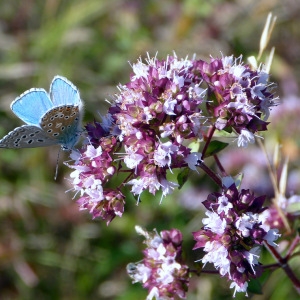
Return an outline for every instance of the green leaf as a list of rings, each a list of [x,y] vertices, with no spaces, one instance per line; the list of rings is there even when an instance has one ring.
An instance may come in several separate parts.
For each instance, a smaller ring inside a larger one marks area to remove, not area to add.
[[[191,152],[198,152],[200,147],[200,142],[198,141],[194,141],[196,142],[192,142],[188,144],[188,148],[192,149],[191,150]]]
[[[263,294],[262,291],[262,286],[259,280],[257,279],[251,279],[248,285],[248,286],[247,290],[252,293],[255,294]]]
[[[177,179],[179,186],[179,188],[180,190],[185,183],[187,181],[190,169],[189,168],[185,168],[178,174]]]
[[[209,157],[210,156],[214,155],[222,150],[228,146],[228,143],[226,143],[219,141],[211,141],[209,145],[205,154],[205,158]]]
[[[256,294],[263,294],[262,290],[263,286],[266,282],[270,276],[272,272],[269,270],[264,270],[263,274],[258,278],[254,279],[251,279],[248,286],[247,290],[251,293]]]
[[[288,204],[287,208],[287,212],[292,213],[296,213],[300,212],[300,204],[299,202],[296,202]]]

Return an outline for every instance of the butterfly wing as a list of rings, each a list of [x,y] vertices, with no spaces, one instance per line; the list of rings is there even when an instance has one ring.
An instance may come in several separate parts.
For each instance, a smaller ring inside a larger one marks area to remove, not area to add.
[[[5,137],[0,140],[0,148],[31,148],[49,146],[58,144],[57,140],[52,138],[48,135],[40,128],[35,126],[28,125],[24,125],[16,128],[14,130],[8,133]]]
[[[50,110],[53,106],[48,94],[44,89],[38,89],[34,88],[27,91],[22,94],[12,102],[11,107],[12,111],[22,120],[26,123],[32,125],[38,125],[41,117],[46,111]]]
[[[39,126],[52,136],[55,136],[59,141],[63,149],[72,149],[77,142],[80,136],[83,112],[83,105],[78,89],[67,78],[60,76],[55,76],[50,87],[50,93],[51,99],[55,107],[46,113],[42,118]],[[46,130],[47,125],[49,130]]]
[[[51,99],[54,105],[54,106],[69,105],[73,105],[81,107],[82,103],[78,89],[67,79],[61,76],[55,76],[51,84],[50,89],[50,93]]]

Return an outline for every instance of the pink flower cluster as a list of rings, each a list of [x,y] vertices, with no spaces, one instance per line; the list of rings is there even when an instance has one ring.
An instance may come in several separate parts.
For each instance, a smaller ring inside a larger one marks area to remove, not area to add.
[[[105,147],[105,139],[102,139],[102,143],[103,147],[94,148],[92,145],[88,145],[83,153],[78,156],[74,165],[68,165],[75,170],[70,175],[75,191],[79,192],[81,197],[77,201],[77,202],[82,210],[88,209],[94,218],[99,217],[107,221],[108,225],[115,216],[122,216],[124,209],[124,195],[117,189],[102,188],[116,172],[112,159],[109,155],[107,151],[103,151],[113,145],[111,144]],[[113,140],[109,139],[110,143]]]
[[[132,65],[133,73],[128,83],[120,86],[113,103],[101,123],[87,124],[88,140],[73,165],[68,165],[75,170],[71,175],[73,187],[81,196],[78,202],[82,210],[87,208],[94,217],[101,217],[109,223],[116,215],[121,216],[124,209],[124,201],[123,190],[125,186],[131,186],[131,191],[139,200],[143,191],[147,190],[154,195],[159,191],[165,196],[172,193],[179,183],[168,180],[168,173],[178,168],[188,168],[194,171],[202,159],[201,153],[192,151],[189,144],[207,140],[208,128],[214,128],[219,130],[234,131],[238,136],[238,145],[244,146],[253,141],[254,135],[257,131],[266,130],[267,122],[260,118],[268,116],[270,107],[273,103],[273,95],[267,80],[269,75],[261,70],[253,71],[232,56],[212,59],[210,63],[194,59],[179,59],[175,56],[168,56],[166,60],[148,57],[145,64],[140,58],[137,63]],[[119,188],[107,189],[106,184],[121,174],[125,176]]]
[[[140,60],[132,66],[134,72],[129,83],[123,86],[119,86],[120,93],[116,96],[115,104],[108,110],[119,130],[118,137],[122,142],[124,149],[123,160],[126,167],[134,172],[131,180],[127,182],[132,188],[132,193],[139,196],[145,190],[149,190],[152,194],[161,189],[164,196],[172,192],[177,183],[167,181],[167,171],[187,166],[192,150],[185,145],[185,141],[201,139],[206,127],[203,124],[203,117],[200,107],[203,101],[204,91],[200,86],[201,78],[193,75],[193,64],[191,60],[185,59],[180,60],[171,56],[161,61],[155,58],[147,60],[147,65]]]
[[[201,259],[202,263],[212,263],[218,269],[221,276],[225,276],[232,281],[231,288],[235,288],[235,292],[246,292],[249,279],[260,277],[262,269],[258,261],[260,249],[264,241],[275,247],[274,241],[278,238],[277,230],[271,229],[266,224],[265,216],[261,213],[267,208],[263,208],[264,196],[256,197],[248,190],[242,190],[239,192],[233,183],[229,188],[224,189],[223,193],[211,193],[203,203],[207,210],[206,214],[207,218],[202,221],[204,225],[202,229],[193,233],[196,244],[194,249],[202,248],[207,254]]]
[[[215,119],[215,127],[220,130],[224,130],[231,132],[232,130],[238,134],[238,145],[243,147],[250,143],[254,143],[254,134],[259,131],[267,130],[267,124],[266,120],[269,116],[270,112],[270,107],[276,105],[272,90],[273,84],[268,82],[269,76],[262,68],[253,71],[249,66],[243,65],[241,61],[242,57],[236,58],[231,56],[220,59],[212,58],[210,63],[200,60],[195,62],[195,67],[200,73],[203,79],[208,86],[208,90],[212,95],[209,97],[207,105],[210,112]]]
[[[281,231],[283,231],[286,229],[286,225],[284,222],[283,218],[285,218],[292,224],[299,219],[299,212],[300,196],[295,194],[288,198],[283,195],[278,196],[276,204],[272,203],[269,208],[269,209],[264,212],[264,215],[266,219],[266,223],[272,228],[276,228]]]
[[[147,300],[156,299],[185,299],[189,281],[189,276],[188,267],[182,263],[182,252],[181,248],[182,242],[182,236],[181,232],[175,229],[168,231],[163,231],[159,234],[155,231],[150,233],[137,226],[136,229],[138,233],[144,235],[146,239],[145,243],[148,247],[143,251],[144,255],[144,258],[141,262],[128,264],[127,269],[129,276],[133,279],[133,283],[141,282],[143,285],[149,292]]]
[[[68,166],[74,170],[71,174],[71,181],[75,191],[81,196],[77,201],[81,209],[88,209],[94,218],[99,217],[105,220],[109,224],[115,216],[123,216],[125,201],[124,191],[128,186],[139,202],[142,192],[146,190],[155,195],[160,190],[162,197],[169,194],[185,180],[184,176],[191,170],[197,170],[198,166],[212,178],[220,187],[225,186],[222,193],[211,193],[203,203],[207,210],[202,229],[193,233],[196,244],[194,249],[203,248],[205,254],[202,260],[203,264],[212,263],[219,271],[221,275],[232,281],[231,287],[237,292],[246,291],[249,279],[260,276],[261,267],[258,262],[260,249],[264,241],[273,247],[278,236],[277,231],[270,228],[266,221],[267,215],[263,204],[265,197],[256,197],[248,190],[238,191],[234,183],[227,184],[204,164],[203,159],[220,151],[224,146],[217,142],[209,149],[216,130],[232,133],[237,139],[238,146],[246,146],[254,141],[254,136],[267,129],[267,120],[272,106],[276,104],[272,89],[273,85],[268,82],[268,75],[261,67],[255,70],[242,63],[240,58],[229,57],[211,58],[210,62],[194,59],[178,59],[175,55],[163,60],[148,57],[145,64],[140,58],[132,67],[133,72],[127,84],[118,86],[119,90],[101,123],[95,122],[86,126],[88,138],[82,149],[73,154],[74,163]],[[129,264],[127,270],[134,282],[141,282],[149,293],[147,299],[185,299],[191,272],[182,259],[182,234],[176,230],[149,233],[138,227],[137,232],[145,236],[147,248],[143,251],[144,257],[141,262]],[[179,168],[183,171],[178,177],[178,182],[168,181],[168,174]],[[191,144],[202,146],[203,154],[192,151]],[[111,186],[111,182],[119,186]]]

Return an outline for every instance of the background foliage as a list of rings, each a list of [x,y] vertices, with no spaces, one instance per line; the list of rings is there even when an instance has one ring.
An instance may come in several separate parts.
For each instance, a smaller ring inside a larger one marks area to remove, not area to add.
[[[241,0],[185,0],[148,0],[47,0],[43,1],[23,0],[0,1],[0,135],[3,136],[21,123],[10,110],[9,105],[19,94],[32,87],[43,87],[47,90],[54,75],[60,74],[71,80],[80,90],[85,103],[85,122],[100,120],[99,114],[106,112],[108,104],[104,101],[117,91],[116,84],[128,82],[131,69],[127,61],[134,62],[140,56],[145,57],[147,52],[162,59],[175,50],[179,58],[195,54],[204,59],[220,55],[243,54],[244,58],[258,53],[260,35],[269,10],[279,18],[269,44],[277,48],[271,72],[273,81],[278,82],[280,95],[289,114],[275,114],[267,140],[270,150],[278,139],[282,145],[283,154],[290,157],[292,177],[289,184],[295,192],[300,192],[299,181],[299,108],[298,87],[300,75],[300,2],[296,0],[265,0],[261,1]],[[92,220],[86,212],[79,212],[72,191],[66,193],[71,187],[68,181],[70,171],[61,161],[69,159],[65,153],[60,159],[58,180],[53,181],[58,150],[57,146],[43,149],[0,150],[0,299],[145,299],[146,293],[139,285],[132,285],[126,274],[125,267],[128,262],[142,259],[142,239],[134,233],[134,224],[162,230],[175,227],[183,231],[187,259],[192,262],[200,257],[200,253],[190,250],[194,244],[190,233],[202,226],[199,210],[201,201],[214,187],[200,174],[196,176],[182,190],[167,198],[159,206],[160,194],[156,199],[146,193],[142,195],[142,202],[137,208],[135,199],[128,195],[124,217],[115,219],[107,228],[105,223],[98,220]],[[249,152],[237,149],[234,156],[228,152],[222,159],[233,176],[244,167],[247,183],[258,192],[272,195],[261,152],[255,147]],[[231,299],[233,292],[228,290],[228,283],[214,276],[203,276],[192,281],[189,299]],[[251,299],[298,299],[284,273],[279,270],[270,276],[261,296],[256,295]],[[258,170],[260,176],[258,181],[248,179]],[[291,97],[297,101],[289,105]],[[252,169],[246,164],[247,160],[251,162]],[[299,267],[299,261],[294,264]]]

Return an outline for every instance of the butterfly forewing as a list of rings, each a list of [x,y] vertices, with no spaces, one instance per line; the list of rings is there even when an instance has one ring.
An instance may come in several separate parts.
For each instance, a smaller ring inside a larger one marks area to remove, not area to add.
[[[45,133],[41,128],[35,126],[27,125],[16,128],[5,136],[4,138],[0,140],[0,148],[28,148],[41,147],[54,145],[58,143],[53,139],[47,135]]]
[[[66,105],[81,105],[81,101],[79,92],[77,88],[68,80],[65,78],[61,76],[55,76],[51,84],[50,89],[50,93],[51,99],[53,103],[55,106]]]
[[[53,107],[53,103],[51,101],[47,92],[43,89],[36,89],[34,88],[27,91],[22,94],[11,103],[11,108],[15,115],[16,115],[22,120],[26,123],[32,125],[37,125],[42,115]]]

